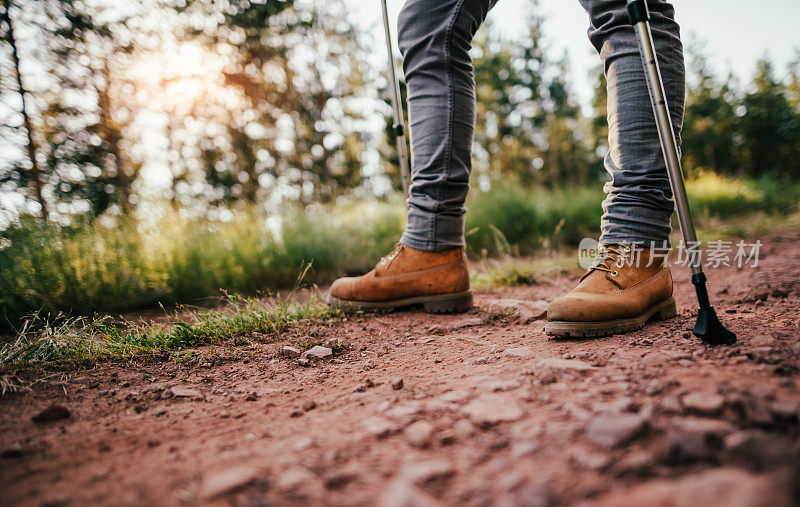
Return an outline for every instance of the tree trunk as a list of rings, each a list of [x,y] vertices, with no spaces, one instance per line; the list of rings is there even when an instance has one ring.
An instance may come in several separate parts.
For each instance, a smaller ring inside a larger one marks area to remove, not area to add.
[[[110,95],[110,88],[111,82],[108,61],[104,59],[102,71],[102,75],[104,82],[103,86],[96,87],[96,91],[98,95],[98,104],[100,111],[100,115],[105,141],[108,145],[109,151],[114,159],[114,166],[116,174],[117,185],[122,197],[121,203],[123,210],[127,212],[130,208],[131,180],[130,176],[127,172],[122,156],[122,151],[120,145],[122,137],[119,127],[115,123],[112,117],[112,109]]]
[[[18,90],[21,100],[21,113],[23,117],[23,122],[27,137],[27,153],[31,165],[30,170],[30,179],[33,184],[33,189],[35,196],[41,207],[41,214],[44,219],[48,218],[47,206],[43,194],[40,168],[36,159],[36,148],[34,140],[31,121],[27,111],[27,96],[28,92],[24,86],[23,78],[20,71],[20,61],[17,49],[16,41],[10,12],[11,4],[11,0],[3,0],[4,13],[2,17],[8,25],[8,30],[6,36],[7,41],[11,48],[12,64],[14,68],[17,82]]]

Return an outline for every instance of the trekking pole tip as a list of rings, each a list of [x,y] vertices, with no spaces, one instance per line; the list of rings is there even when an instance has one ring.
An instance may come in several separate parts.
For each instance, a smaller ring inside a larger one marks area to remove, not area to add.
[[[726,328],[719,319],[713,307],[709,306],[704,308],[701,307],[698,311],[697,321],[693,330],[693,334],[709,345],[731,345],[737,342],[736,334]]]

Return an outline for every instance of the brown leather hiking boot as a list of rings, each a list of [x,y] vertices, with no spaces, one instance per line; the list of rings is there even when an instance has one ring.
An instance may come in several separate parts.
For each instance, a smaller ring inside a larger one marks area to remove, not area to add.
[[[469,277],[466,258],[461,247],[440,252],[425,252],[398,243],[392,252],[381,260],[373,270],[363,276],[341,278],[335,281],[326,296],[326,303],[337,306],[350,305],[357,308],[374,309],[393,309],[414,305],[421,305],[425,311],[437,313],[463,311],[472,307],[473,303],[472,293],[469,287]]]
[[[663,265],[663,259],[654,258],[650,267],[651,249],[641,247],[633,249],[628,245],[604,245],[603,250],[604,258],[589,268],[577,287],[567,294],[553,301],[548,308],[545,334],[558,337],[597,337],[632,331],[642,328],[647,321],[667,319],[676,316],[676,305],[672,296],[673,284],[669,268]]]

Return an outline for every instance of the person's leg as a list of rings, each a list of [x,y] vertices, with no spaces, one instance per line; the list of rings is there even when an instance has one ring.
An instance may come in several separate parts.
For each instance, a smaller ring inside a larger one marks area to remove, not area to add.
[[[398,23],[398,36],[408,94],[412,160],[412,182],[409,201],[408,222],[400,243],[424,251],[441,251],[464,246],[465,202],[468,191],[471,166],[471,147],[474,135],[476,116],[474,74],[469,52],[473,36],[497,0],[408,0],[401,11]]]
[[[670,188],[634,30],[629,23],[624,0],[579,0],[590,16],[589,40],[599,53],[604,65],[607,82],[609,141],[609,151],[605,158],[605,166],[612,179],[603,187],[608,196],[603,203],[604,214],[601,223],[601,243],[610,244],[629,243],[644,244],[667,242],[670,231],[670,219],[674,209]],[[652,16],[651,27],[675,131],[680,146],[680,133],[683,122],[685,85],[683,51],[673,6],[668,2],[660,0],[647,0]]]
[[[407,227],[396,249],[381,260],[373,270],[361,277],[346,277],[335,281],[325,299],[332,305],[350,305],[361,308],[396,308],[419,304],[428,311],[438,312],[466,310],[473,305],[466,259],[463,253],[465,201],[469,187],[470,155],[476,121],[475,86],[469,50],[473,36],[496,0],[408,0],[401,12],[398,25],[399,46],[403,55],[408,95],[412,149],[412,178]]]
[[[649,246],[662,247],[668,240],[673,205],[669,183],[634,29],[630,25],[624,0],[579,0],[590,16],[589,39],[601,55],[607,80],[609,140],[609,150],[604,163],[612,179],[604,186],[607,196],[604,202],[600,241],[604,246],[603,254],[582,278],[578,287],[550,304],[545,332],[550,335],[580,337],[602,336],[639,329],[649,320],[673,317],[676,313],[670,270]],[[684,65],[678,26],[674,19],[674,8],[667,1],[647,0],[652,16],[651,25],[675,131],[679,141],[684,109]]]

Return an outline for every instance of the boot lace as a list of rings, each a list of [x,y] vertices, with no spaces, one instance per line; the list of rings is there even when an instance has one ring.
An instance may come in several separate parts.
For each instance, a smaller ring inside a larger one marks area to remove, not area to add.
[[[387,269],[390,267],[395,258],[399,255],[402,250],[404,246],[402,243],[396,243],[394,248],[389,254],[385,256],[380,259],[380,264],[386,264]]]
[[[603,245],[597,259],[603,259],[588,268],[589,271],[595,270],[608,272],[613,276],[617,276],[620,272],[616,268],[620,268],[624,266],[624,262],[628,259],[628,255],[632,249],[627,245]]]

